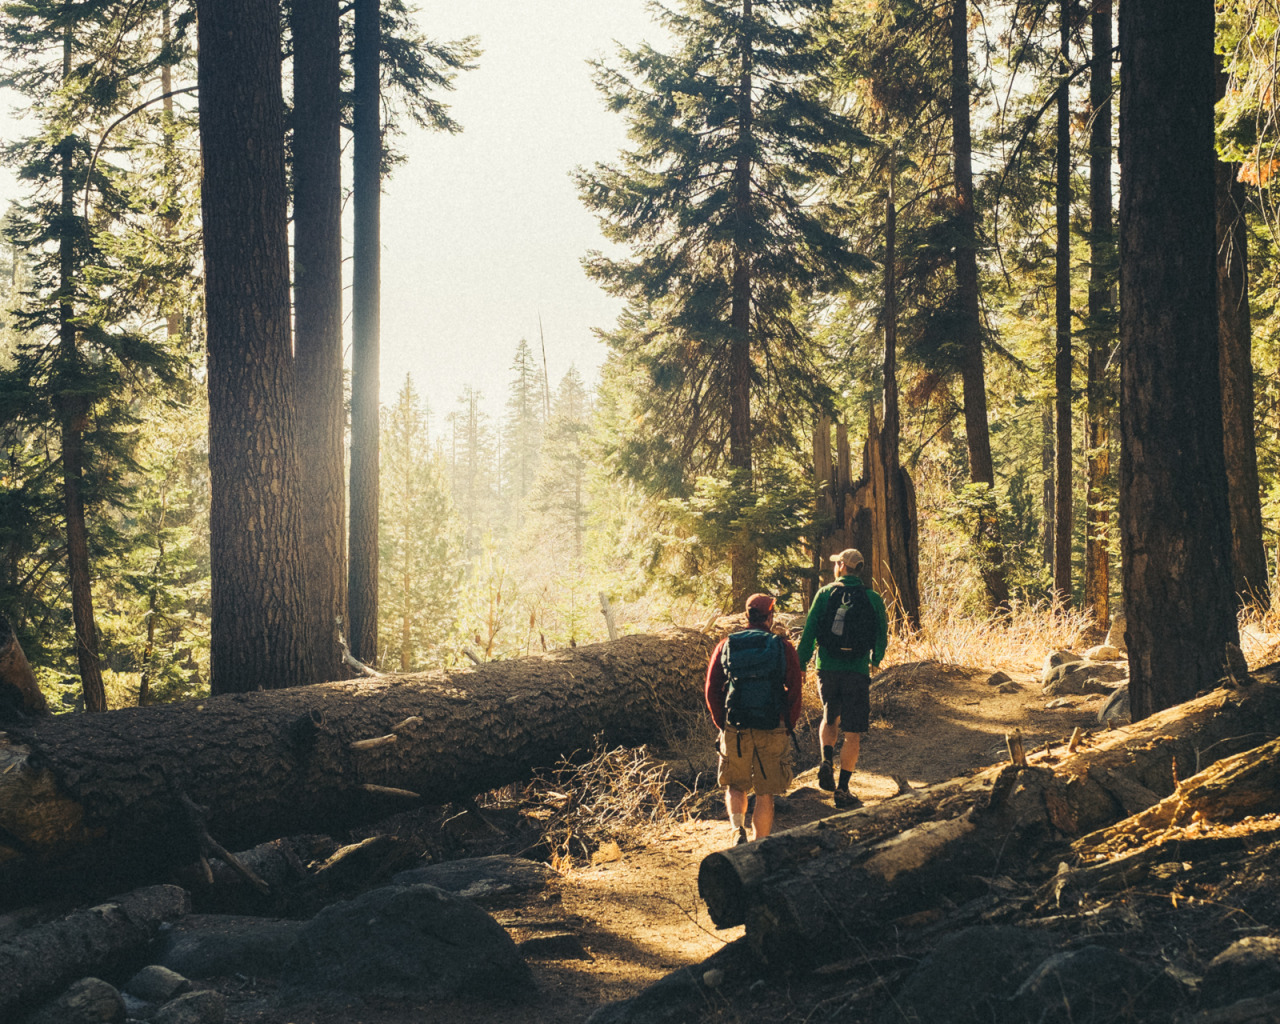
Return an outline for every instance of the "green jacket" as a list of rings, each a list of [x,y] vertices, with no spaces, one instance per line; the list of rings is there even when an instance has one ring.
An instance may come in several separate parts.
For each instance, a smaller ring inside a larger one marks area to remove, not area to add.
[[[837,585],[850,586],[866,586],[857,575],[848,575],[821,588],[817,593],[808,613],[803,633],[798,646],[798,655],[801,668],[807,667],[817,645],[818,653],[817,664],[819,669],[853,671],[867,674],[869,664],[878,666],[884,655],[887,644],[887,616],[882,598],[869,587],[865,588],[876,619],[875,643],[870,657],[855,658],[829,651],[817,644],[817,633],[824,616],[831,592]]]

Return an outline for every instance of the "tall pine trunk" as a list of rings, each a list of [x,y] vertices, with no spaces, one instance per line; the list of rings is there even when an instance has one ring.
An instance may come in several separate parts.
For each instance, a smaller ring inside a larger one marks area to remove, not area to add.
[[[382,152],[380,118],[380,0],[355,0],[353,146],[353,187],[354,225],[352,307],[353,341],[348,600],[351,650],[359,660],[373,664],[377,656],[378,583],[379,443],[380,221],[380,167]]]
[[[751,360],[752,245],[750,235],[751,199],[752,85],[752,42],[751,38],[752,0],[743,0],[743,28],[740,37],[740,74],[738,96],[738,149],[735,168],[734,259],[732,282],[730,363],[729,463],[737,484],[749,495],[753,492],[750,400]],[[730,555],[732,602],[735,609],[741,606],[758,585],[758,552],[751,539],[741,538],[734,543]]]
[[[1106,629],[1110,617],[1109,514],[1104,506],[1106,481],[1110,471],[1110,426],[1113,404],[1107,382],[1114,312],[1110,271],[1115,257],[1112,200],[1112,122],[1111,111],[1112,61],[1112,0],[1097,0],[1092,10],[1092,46],[1090,96],[1092,124],[1090,136],[1090,275],[1088,293],[1088,349],[1086,379],[1086,428],[1087,434],[1085,578],[1083,599],[1091,621],[1096,627]]]
[[[1055,512],[1053,575],[1056,600],[1064,607],[1069,607],[1072,599],[1073,467],[1072,394],[1072,351],[1070,245],[1071,184],[1069,80],[1070,8],[1067,0],[1063,0],[1060,11],[1060,70],[1062,77],[1057,96],[1056,157],[1055,360]]]
[[[1125,0],[1120,9],[1120,48],[1123,73],[1120,119],[1123,166],[1120,203],[1121,414],[1120,515],[1132,706],[1135,719],[1188,699],[1221,676],[1225,642],[1237,642],[1227,484],[1223,457],[1215,248],[1214,123],[1214,0]]]
[[[900,459],[900,433],[901,429],[897,372],[897,316],[896,233],[897,221],[896,188],[896,151],[890,150],[889,176],[886,200],[884,286],[884,340],[883,373],[884,379],[882,445],[886,485],[886,542],[898,612],[905,616],[912,628],[920,629],[920,601],[918,571],[918,527],[915,512],[914,485]]]
[[[1269,604],[1269,583],[1264,545],[1254,426],[1254,397],[1251,352],[1251,323],[1247,284],[1247,233],[1244,184],[1237,180],[1238,165],[1220,161],[1215,163],[1217,268],[1220,358],[1225,458],[1230,511],[1235,591],[1238,599]],[[1217,97],[1225,95],[1227,75],[1220,67],[1217,71]]]
[[[293,120],[295,370],[299,394],[308,397],[298,404],[298,444],[306,456],[303,555],[309,602],[308,619],[315,640],[320,677],[329,680],[344,675],[335,631],[336,620],[346,615],[345,505],[341,245],[339,6],[337,0],[313,0],[292,6],[294,107]]]
[[[98,652],[98,638],[93,604],[86,518],[83,491],[84,434],[88,425],[89,403],[74,383],[79,374],[80,355],[72,299],[76,266],[74,231],[87,229],[74,214],[76,186],[73,164],[74,138],[69,135],[62,140],[60,158],[60,199],[61,225],[59,243],[59,358],[64,386],[56,400],[60,423],[60,454],[62,464],[68,571],[77,660],[86,712],[107,711],[105,692]],[[73,40],[68,32],[63,39],[63,80],[69,79]]]
[[[204,172],[202,194],[206,286],[209,416],[211,604],[211,676],[215,694],[290,686],[314,678],[314,657],[307,626],[304,576],[300,553],[302,520],[291,345],[279,5],[258,0],[202,0],[198,3],[200,132]]]
[[[994,475],[987,415],[987,400],[977,272],[977,236],[972,167],[972,150],[968,56],[968,0],[954,0],[951,26],[953,154],[957,214],[956,226],[959,239],[956,247],[955,268],[962,350],[962,378],[966,433],[971,482],[994,489]],[[982,577],[992,609],[1007,608],[1009,597],[998,525],[993,504],[980,514],[975,536],[980,552]]]

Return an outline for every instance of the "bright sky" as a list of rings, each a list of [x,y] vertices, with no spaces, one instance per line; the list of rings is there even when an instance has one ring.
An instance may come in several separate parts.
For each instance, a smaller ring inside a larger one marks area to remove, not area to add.
[[[390,402],[408,372],[432,408],[432,431],[441,430],[464,385],[480,388],[490,416],[501,416],[512,358],[520,338],[528,339],[537,355],[540,314],[552,387],[572,364],[592,383],[606,354],[592,329],[611,326],[621,306],[584,276],[579,260],[590,249],[604,246],[594,217],[580,205],[570,175],[576,166],[612,160],[626,142],[622,118],[607,112],[591,81],[588,59],[614,54],[614,40],[630,46],[664,38],[640,0],[478,0],[463,4],[423,0],[418,21],[425,35],[441,41],[476,34],[484,51],[477,70],[459,76],[449,102],[464,131],[457,136],[413,132],[398,141],[409,158],[386,185],[382,209],[382,398]],[[26,132],[9,117],[10,102],[0,102],[0,139]],[[17,195],[12,173],[0,170],[0,202]]]

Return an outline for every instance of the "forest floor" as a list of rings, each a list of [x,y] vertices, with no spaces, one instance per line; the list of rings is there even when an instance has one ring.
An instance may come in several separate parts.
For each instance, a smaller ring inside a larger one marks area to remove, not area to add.
[[[697,893],[697,869],[704,856],[731,843],[732,835],[718,791],[705,790],[678,813],[626,830],[613,850],[607,842],[592,852],[598,862],[559,860],[562,874],[549,891],[488,908],[518,941],[550,933],[569,933],[582,948],[561,959],[529,958],[536,990],[519,1002],[413,1004],[369,1001],[273,1006],[271,983],[238,977],[226,985],[229,1024],[374,1024],[579,1022],[606,1002],[628,998],[675,969],[697,964],[742,934],[742,928],[715,930]],[[1049,710],[1038,680],[1039,663],[964,668],[932,661],[888,668],[875,689],[872,723],[851,788],[868,804],[898,793],[897,775],[917,787],[950,779],[1003,760],[1004,734],[1019,727],[1028,751],[1045,743],[1065,743],[1076,726],[1093,729],[1102,696],[1070,697],[1064,705]],[[818,710],[808,695],[799,734],[807,763],[798,764],[794,789],[779,805],[774,830],[788,829],[834,813],[830,794],[818,790],[816,778]],[[1007,694],[987,682],[997,667],[1009,674],[1019,686]],[[481,845],[468,853],[491,853]]]

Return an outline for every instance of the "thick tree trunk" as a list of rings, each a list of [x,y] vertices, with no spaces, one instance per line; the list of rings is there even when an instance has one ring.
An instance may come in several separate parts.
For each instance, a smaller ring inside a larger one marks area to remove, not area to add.
[[[0,944],[0,1020],[11,1020],[11,1014],[58,995],[67,985],[86,976],[109,977],[136,966],[163,925],[190,912],[190,897],[184,890],[172,885],[158,885],[130,892],[107,903],[74,912],[62,919],[26,930],[19,937]]]
[[[1235,593],[1241,601],[1256,601],[1264,607],[1269,603],[1269,584],[1264,544],[1254,425],[1255,410],[1251,350],[1251,322],[1248,295],[1246,201],[1244,185],[1237,179],[1238,166],[1218,160],[1215,164],[1217,271],[1221,386],[1222,390],[1223,442],[1228,488]],[[1217,72],[1219,98],[1226,93],[1226,74],[1220,67]]]
[[[914,483],[900,460],[900,434],[901,430],[897,376],[897,324],[896,229],[897,219],[896,196],[896,169],[891,162],[886,207],[884,290],[884,425],[880,435],[885,482],[885,505],[884,514],[888,568],[892,586],[887,590],[877,588],[883,596],[892,595],[891,606],[915,629],[920,629],[919,555]],[[869,446],[864,456],[869,466],[871,455]],[[890,152],[890,161],[896,160],[896,153]],[[869,428],[869,444],[873,428]]]
[[[995,486],[987,411],[987,400],[978,285],[976,213],[974,203],[968,51],[968,0],[954,0],[951,25],[953,153],[957,214],[956,226],[959,237],[955,266],[960,321],[958,325],[963,350],[961,375],[971,483]],[[983,513],[975,527],[983,581],[992,609],[1006,608],[1010,599],[1003,561],[1003,550],[996,517]]]
[[[380,0],[355,0],[355,17],[353,121],[353,189],[354,223],[352,306],[353,354],[352,378],[348,604],[350,617],[349,642],[353,655],[366,664],[375,664],[377,654],[378,599],[380,290],[380,203],[382,147],[380,117]]]
[[[345,490],[342,328],[339,15],[338,0],[317,0],[292,6],[294,103],[293,120],[295,370],[298,394],[307,398],[298,404],[298,444],[307,457],[304,476],[303,549],[310,627],[317,649],[318,670],[323,679],[339,679],[345,674],[336,635],[337,620],[346,616]]]
[[[23,650],[8,620],[0,614],[0,704],[3,708],[0,712],[0,719],[7,719],[16,715],[3,713],[12,709],[17,715],[46,716],[50,714],[45,698],[39,687]]]
[[[278,4],[245,0],[199,0],[200,130],[204,172],[202,194],[206,287],[210,451],[211,681],[215,693],[242,692],[313,681],[314,648],[307,627],[304,577],[301,563],[302,514],[297,454],[290,324],[289,273]]]
[[[59,304],[59,346],[57,360],[69,388],[56,396],[55,403],[60,421],[60,455],[62,466],[68,576],[77,660],[86,712],[103,712],[107,707],[98,649],[98,638],[94,613],[87,529],[83,489],[84,434],[89,422],[89,402],[76,383],[81,375],[74,310],[70,297],[76,293],[76,232],[84,229],[74,212],[76,187],[73,165],[74,137],[68,136],[61,141],[60,170],[59,292],[65,297]],[[70,79],[73,39],[68,29],[63,38],[63,81]]]
[[[1109,513],[1105,506],[1106,483],[1110,470],[1110,420],[1114,403],[1107,383],[1113,336],[1112,268],[1114,249],[1111,172],[1112,0],[1098,0],[1091,13],[1092,41],[1090,96],[1092,123],[1090,140],[1090,275],[1088,295],[1088,351],[1086,377],[1087,464],[1085,502],[1086,525],[1084,595],[1085,606],[1095,627],[1105,630],[1109,622],[1110,564]]]
[[[1050,844],[1062,844],[1151,807],[1202,768],[1202,753],[1212,748],[1215,760],[1249,749],[1280,732],[1280,666],[1273,665],[1248,685],[1213,692],[1124,729],[1104,734],[1098,744],[1061,756],[1033,754],[1027,767],[1008,765],[904,795],[708,856],[699,869],[699,890],[718,928],[745,923],[752,948],[770,963],[817,962],[845,955],[850,940],[882,934],[896,919],[935,911],[944,900],[962,901],[1007,863]]]
[[[491,663],[447,677],[410,676],[229,695],[202,701],[115,711],[103,716],[65,716],[44,721],[0,742],[0,895],[0,903],[15,900],[21,885],[73,886],[83,877],[117,888],[125,879],[139,879],[197,856],[197,837],[183,808],[183,796],[206,808],[205,824],[213,839],[232,850],[284,835],[345,827],[418,804],[454,802],[511,782],[590,746],[597,735],[611,743],[644,741],[658,735],[669,711],[697,712],[710,639],[686,629],[657,636],[639,636],[521,660]]]
[[[1227,483],[1223,454],[1215,248],[1214,163],[1214,5],[1211,0],[1126,0],[1120,10],[1120,43],[1124,80],[1120,121],[1123,164],[1120,207],[1121,421],[1120,511],[1132,709],[1137,718],[1189,698],[1220,675],[1225,642],[1237,640]]]
[[[1072,604],[1073,463],[1071,273],[1070,219],[1072,194],[1071,190],[1070,113],[1068,77],[1070,65],[1070,6],[1065,0],[1060,7],[1060,68],[1063,78],[1057,94],[1056,157],[1055,354],[1055,518],[1053,576],[1056,600],[1065,608]]]

